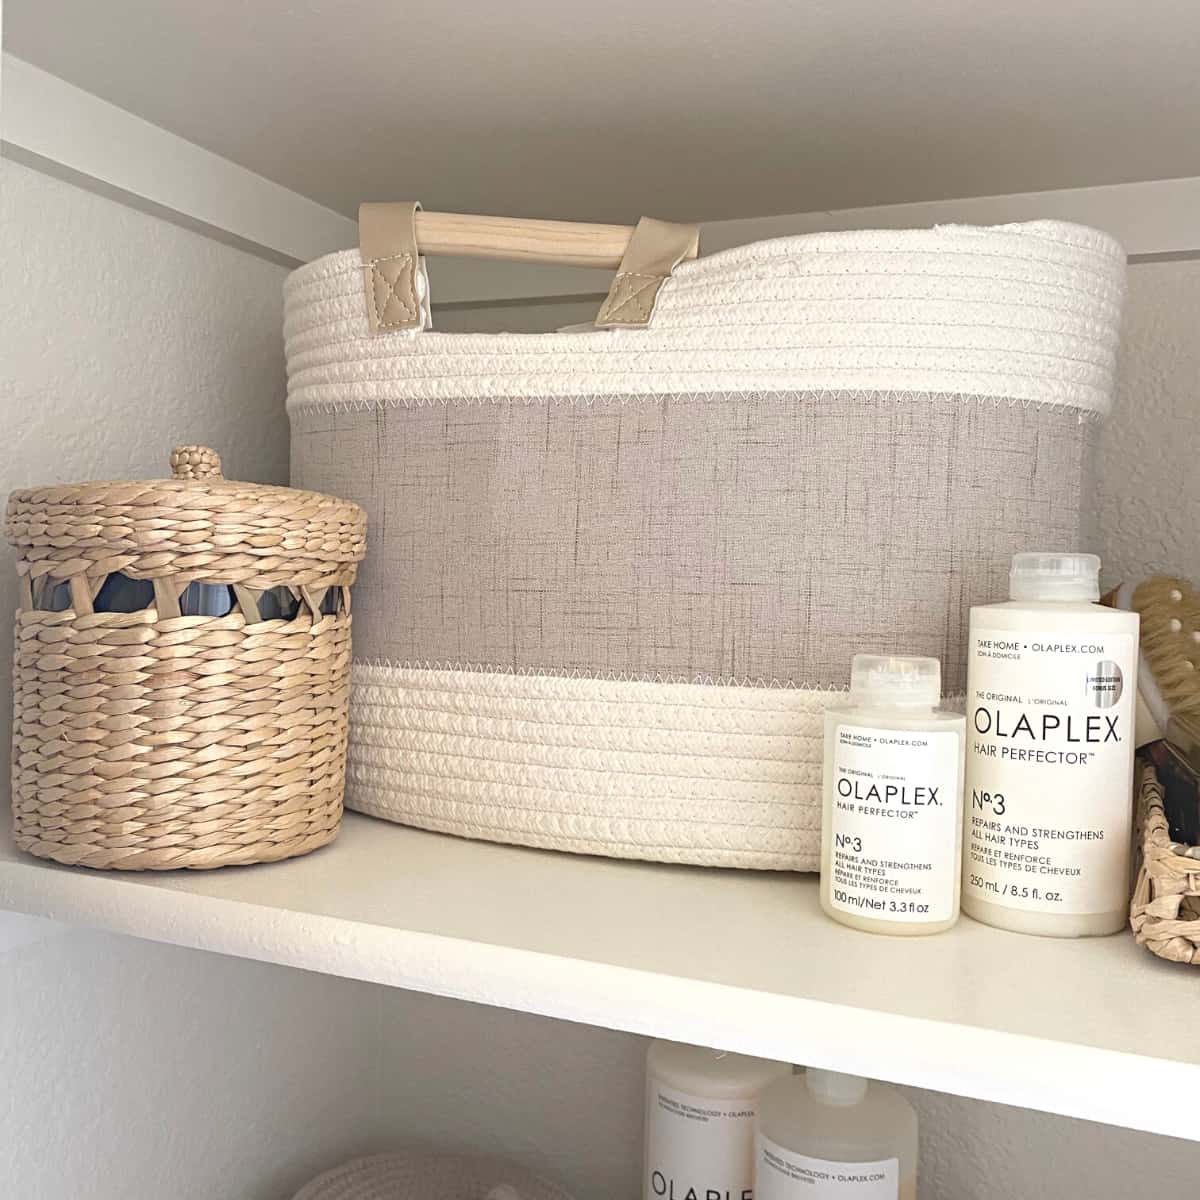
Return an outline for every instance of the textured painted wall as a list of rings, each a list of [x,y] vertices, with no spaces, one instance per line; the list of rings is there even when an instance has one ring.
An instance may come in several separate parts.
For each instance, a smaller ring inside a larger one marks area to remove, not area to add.
[[[285,1200],[307,1179],[348,1153],[370,1150],[374,1092],[378,1078],[371,1027],[364,1037],[363,1016],[376,1014],[378,989],[350,981],[91,932],[71,931],[10,950],[0,958],[0,1172],[0,1194],[18,1200]]]
[[[392,991],[383,996],[381,1050],[386,1066],[379,1112],[382,1124],[378,1134],[398,1145],[413,1139],[449,1150],[504,1154],[556,1181],[581,1200],[633,1200],[639,1196],[645,1040],[632,1035],[424,995]]]
[[[1180,573],[1200,584],[1200,260],[1140,264],[1131,268],[1117,406],[1103,433],[1099,463],[1098,541],[1110,583],[1160,572]]]

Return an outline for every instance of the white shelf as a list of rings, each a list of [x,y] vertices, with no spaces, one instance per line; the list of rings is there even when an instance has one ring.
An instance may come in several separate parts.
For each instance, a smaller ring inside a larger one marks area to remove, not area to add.
[[[815,878],[673,867],[582,858],[457,840],[348,815],[335,845],[294,862],[205,873],[111,874],[46,864],[15,851],[7,832],[0,846],[0,907],[135,936],[603,1026],[841,1069],[948,1092],[1199,1140],[1200,1046],[1200,972],[1155,960],[1127,935],[1088,941],[1057,941],[1007,934],[964,920],[950,933],[926,939],[889,939],[853,932],[826,920],[818,909]]]

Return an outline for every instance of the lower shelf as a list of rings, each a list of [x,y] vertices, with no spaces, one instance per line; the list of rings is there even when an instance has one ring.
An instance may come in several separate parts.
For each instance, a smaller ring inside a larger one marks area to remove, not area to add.
[[[140,937],[622,1030],[688,1041],[1200,1141],[1199,971],[1155,960],[1127,935],[1084,941],[1058,941],[1010,934],[963,919],[953,931],[926,939],[894,939],[858,933],[828,921],[819,910],[815,877],[727,871],[592,859],[458,840],[348,814],[334,845],[293,862],[209,872],[110,874],[47,864],[18,852],[6,832],[0,846],[0,907]]]

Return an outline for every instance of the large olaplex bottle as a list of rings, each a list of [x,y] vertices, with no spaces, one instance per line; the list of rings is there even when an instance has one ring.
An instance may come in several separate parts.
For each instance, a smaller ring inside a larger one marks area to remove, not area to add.
[[[755,1122],[758,1096],[769,1083],[793,1071],[788,1064],[667,1041],[654,1041],[647,1052],[643,1200],[706,1200],[753,1200]]]
[[[810,1067],[804,1074],[775,1082],[761,1095],[756,1144],[755,1200],[917,1200],[918,1119],[911,1105],[896,1089],[858,1077]]]
[[[964,720],[960,714],[940,710],[940,662],[933,657],[857,655],[852,659],[849,703],[826,711],[820,897],[824,912],[841,923],[870,932],[906,935],[933,934],[951,927],[959,916]]]
[[[1099,606],[1099,558],[1087,554],[1027,553],[1013,557],[1009,601],[971,609],[967,689],[968,739],[962,908],[975,919],[1014,931],[1056,936],[1108,935],[1124,927],[1128,915],[1138,615]]]

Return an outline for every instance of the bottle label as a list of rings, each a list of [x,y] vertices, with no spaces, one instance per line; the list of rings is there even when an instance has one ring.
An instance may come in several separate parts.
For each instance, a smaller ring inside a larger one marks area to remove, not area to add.
[[[757,1200],[795,1200],[799,1197],[809,1200],[899,1200],[899,1160],[895,1158],[864,1162],[836,1162],[800,1154],[783,1147],[760,1133],[757,1139]]]
[[[938,922],[952,919],[959,872],[959,803],[961,740],[958,732],[892,730],[837,723],[833,732],[830,820],[829,899],[836,910],[881,920],[904,922]]]
[[[1129,632],[1080,637],[1054,632],[972,628],[968,680],[968,757],[965,806],[964,894],[995,905],[1034,912],[1081,914],[1111,912],[1124,906],[1128,898],[1134,703],[1136,691],[1136,637]]]
[[[755,1105],[753,1099],[714,1099],[690,1095],[665,1087],[652,1076],[648,1081],[644,1200],[754,1200],[754,1147]]]

